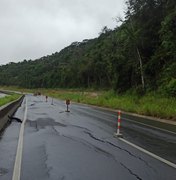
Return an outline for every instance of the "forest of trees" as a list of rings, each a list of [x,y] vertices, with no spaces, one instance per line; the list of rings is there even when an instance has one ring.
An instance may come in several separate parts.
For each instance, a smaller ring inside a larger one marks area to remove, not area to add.
[[[126,0],[126,6],[127,6],[124,19],[117,18],[117,21],[121,21],[121,25],[117,27],[113,30],[109,29],[105,26],[102,30],[98,38],[88,40],[87,38],[81,42],[74,42],[69,46],[60,51],[33,61],[31,60],[15,63],[8,63],[10,64],[0,66],[0,85],[13,85],[28,88],[53,88],[57,87],[72,88],[100,88],[113,89],[119,92],[125,92],[129,90],[135,90],[140,93],[143,93],[149,91],[158,91],[170,96],[176,96],[176,0]]]

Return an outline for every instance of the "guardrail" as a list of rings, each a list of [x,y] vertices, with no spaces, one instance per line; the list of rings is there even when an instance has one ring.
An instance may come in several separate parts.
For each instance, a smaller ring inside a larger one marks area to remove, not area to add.
[[[3,131],[7,124],[8,124],[9,120],[8,116],[13,116],[13,115],[21,104],[23,100],[24,96],[24,95],[19,98],[19,99],[9,103],[5,105],[0,107],[0,132]]]

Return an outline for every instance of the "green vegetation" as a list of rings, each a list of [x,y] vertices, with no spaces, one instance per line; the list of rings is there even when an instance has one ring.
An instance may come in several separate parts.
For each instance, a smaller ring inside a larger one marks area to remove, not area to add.
[[[155,117],[176,120],[176,99],[174,98],[167,98],[159,96],[155,94],[148,94],[144,96],[140,96],[136,94],[117,95],[114,91],[100,91],[96,92],[92,91],[84,91],[70,90],[72,91],[64,90],[44,90],[43,93],[55,98],[64,99],[62,100],[69,99],[75,102],[88,104],[93,105],[115,109],[120,109],[129,112],[131,112]]]
[[[12,90],[23,92],[33,93],[40,92],[43,94],[41,95],[47,95],[54,98],[63,100],[70,99],[72,103],[73,102],[74,102],[93,105],[103,107],[105,107],[117,110],[118,109],[128,112],[155,117],[166,119],[168,119],[176,121],[176,98],[172,97],[173,98],[169,97],[162,96],[159,94],[153,93],[149,93],[144,95],[140,95],[135,92],[130,91],[124,94],[118,94],[113,90],[96,91],[93,89],[38,89],[27,89],[15,87],[0,87],[1,89]]]
[[[127,6],[124,20],[117,18],[122,24],[113,30],[109,29],[105,26],[98,37],[90,40],[86,39],[81,42],[74,42],[69,46],[58,52],[41,58],[34,61],[30,60],[17,63],[11,63],[0,66],[0,86],[16,86],[29,89],[36,88],[82,88],[104,90],[105,88],[108,92],[98,92],[98,96],[89,96],[85,93],[81,92],[61,93],[59,92],[55,93],[49,92],[52,96],[65,99],[69,98],[75,101],[80,102],[115,108],[119,108],[127,111],[159,117],[175,119],[176,115],[175,110],[176,104],[175,100],[176,92],[176,6],[176,0],[127,0],[126,3]]]
[[[133,89],[142,94],[148,91],[154,91],[158,90],[163,94],[170,96],[175,96],[176,94],[176,36],[176,0],[127,0],[126,3],[127,6],[124,20],[119,20],[123,23],[113,30],[109,29],[105,26],[102,30],[99,37],[91,40],[86,39],[81,42],[75,42],[59,52],[41,58],[34,61],[28,60],[17,63],[10,63],[6,65],[0,66],[0,85],[13,85],[28,88],[106,88],[115,90],[117,92],[123,93],[131,89]]]
[[[2,98],[0,98],[0,107],[8,103],[18,99],[20,96],[19,94],[11,94],[13,95],[9,95]]]

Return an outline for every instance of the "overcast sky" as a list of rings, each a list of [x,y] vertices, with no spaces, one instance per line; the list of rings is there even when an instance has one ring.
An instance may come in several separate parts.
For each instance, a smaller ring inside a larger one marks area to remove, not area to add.
[[[112,29],[116,26],[116,22],[112,19],[118,16],[123,16],[125,7],[124,0],[0,0],[0,64],[5,64],[9,62],[17,62],[26,59],[34,59],[57,52],[75,41],[81,41],[84,39],[96,38],[103,27],[107,26]]]

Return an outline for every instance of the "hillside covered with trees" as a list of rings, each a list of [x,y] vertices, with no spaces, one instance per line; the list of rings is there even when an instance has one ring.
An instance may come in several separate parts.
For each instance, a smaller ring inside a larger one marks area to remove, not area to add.
[[[170,96],[176,96],[176,0],[128,0],[126,3],[127,7],[124,21],[117,17],[117,21],[121,21],[121,25],[117,27],[113,30],[109,29],[105,26],[97,39],[86,39],[81,42],[75,42],[62,50],[51,55],[45,56],[34,61],[30,60],[17,63],[8,63],[10,64],[0,66],[0,85],[13,85],[28,88],[56,88],[60,87],[69,88],[100,88],[113,89],[118,92],[125,92],[129,90],[134,90],[139,93],[143,93],[147,91],[158,91]]]

